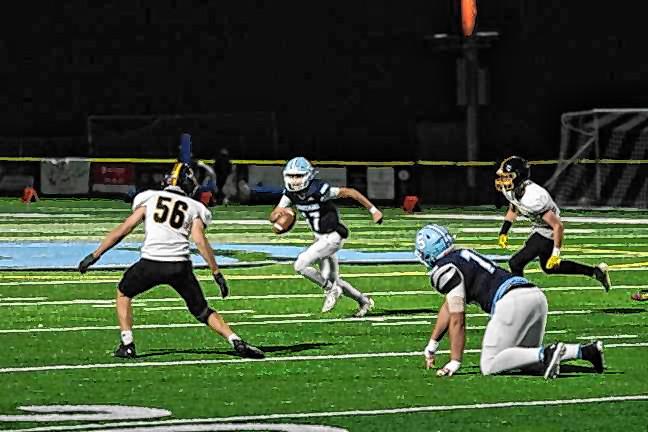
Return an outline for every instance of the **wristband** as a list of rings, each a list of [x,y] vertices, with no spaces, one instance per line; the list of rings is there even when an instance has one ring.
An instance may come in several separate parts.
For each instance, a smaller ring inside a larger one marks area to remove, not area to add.
[[[374,214],[379,211],[378,210],[375,206],[372,206],[369,210],[369,212],[372,214]]]
[[[512,225],[512,222],[508,220],[504,220],[503,224],[500,230],[500,235],[506,235],[510,229]]]
[[[554,247],[552,253],[553,256],[560,256],[560,248]]]

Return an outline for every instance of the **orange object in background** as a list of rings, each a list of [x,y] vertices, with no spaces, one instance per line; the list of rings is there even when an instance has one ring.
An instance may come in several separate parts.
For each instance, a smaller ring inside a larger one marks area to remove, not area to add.
[[[410,213],[421,211],[420,205],[419,204],[420,200],[417,196],[409,195],[404,197],[403,203],[402,207],[405,212]]]
[[[39,200],[37,192],[32,186],[28,186],[23,190],[23,194],[20,200],[24,203],[31,203],[33,200],[34,202]]]
[[[461,16],[462,30],[465,37],[468,37],[472,35],[474,30],[476,21],[477,13],[477,4],[476,0],[461,0]]]

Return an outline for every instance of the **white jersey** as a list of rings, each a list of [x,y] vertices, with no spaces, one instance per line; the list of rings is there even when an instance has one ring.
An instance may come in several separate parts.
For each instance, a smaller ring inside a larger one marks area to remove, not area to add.
[[[523,196],[519,199],[515,198],[515,191],[503,191],[503,194],[506,198],[515,208],[518,213],[528,218],[533,224],[533,231],[549,239],[553,239],[553,228],[543,220],[544,214],[549,211],[553,211],[558,217],[560,214],[560,210],[546,189],[531,181],[527,181],[525,187]]]
[[[146,207],[146,215],[144,220],[145,236],[141,251],[142,258],[158,261],[188,261],[190,257],[190,243],[189,238],[193,221],[198,218],[202,221],[206,228],[211,221],[211,212],[201,203],[183,194],[179,188],[175,189],[168,188],[162,191],[148,190],[138,194],[133,200],[133,210],[143,206]]]

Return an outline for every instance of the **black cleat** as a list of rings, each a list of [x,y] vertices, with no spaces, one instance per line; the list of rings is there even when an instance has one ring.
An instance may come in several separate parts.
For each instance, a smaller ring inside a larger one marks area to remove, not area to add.
[[[248,344],[244,341],[236,338],[233,342],[234,350],[242,357],[246,358],[261,359],[265,358],[264,352],[257,348],[253,346]]]
[[[132,341],[129,345],[124,345],[121,341],[120,344],[114,353],[114,356],[120,358],[136,358],[136,352],[135,345]]]
[[[582,359],[590,362],[597,373],[603,373],[605,368],[605,364],[603,350],[603,341],[595,341],[581,346],[581,355]]]
[[[565,353],[566,348],[564,343],[558,342],[545,347],[543,352],[544,356],[543,360],[544,370],[544,379],[554,379],[559,375],[560,371],[560,361],[562,357]]]
[[[604,263],[601,263],[594,267],[594,272],[593,276],[601,283],[607,293],[611,287],[610,277],[609,276],[608,265]]]

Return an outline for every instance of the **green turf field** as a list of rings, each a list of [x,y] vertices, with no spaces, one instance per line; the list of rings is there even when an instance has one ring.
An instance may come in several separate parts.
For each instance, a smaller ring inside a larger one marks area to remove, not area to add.
[[[91,271],[83,277],[74,272],[0,271],[0,430],[144,430],[429,431],[535,430],[540,431],[648,431],[648,304],[630,301],[630,294],[648,284],[648,212],[613,211],[585,212],[563,211],[567,236],[562,255],[589,263],[608,262],[612,267],[613,290],[606,294],[596,281],[581,277],[545,276],[534,263],[526,275],[545,290],[550,306],[546,340],[585,341],[598,337],[606,343],[606,374],[591,374],[586,363],[573,363],[554,381],[516,374],[486,377],[480,376],[478,350],[488,317],[475,307],[468,307],[466,355],[460,373],[446,380],[423,368],[422,352],[443,297],[432,292],[422,265],[341,265],[342,276],[374,298],[377,307],[364,319],[351,318],[356,304],[343,298],[329,314],[321,314],[322,291],[294,274],[289,263],[223,270],[230,282],[232,298],[218,299],[218,290],[204,269],[197,272],[211,303],[240,335],[269,353],[263,362],[235,357],[228,344],[193,319],[170,287],[159,287],[135,301],[135,339],[140,357],[132,361],[119,361],[110,356],[118,341],[113,299],[120,271]],[[442,223],[456,234],[458,245],[473,247],[484,253],[511,253],[495,248],[501,213],[488,208],[435,208],[409,217],[398,209],[386,209],[384,225],[376,226],[362,209],[342,208],[342,214],[352,233],[346,247],[370,251],[411,250],[414,233],[427,222]],[[129,213],[128,204],[109,200],[45,200],[28,207],[10,200],[0,201],[0,241],[99,239]],[[267,224],[240,224],[240,220],[264,220],[271,207],[225,207],[214,210],[215,223],[208,232],[211,242],[264,243],[306,245],[311,237],[302,223],[286,236],[273,236]],[[32,405],[102,405],[156,408],[148,411],[116,411],[112,415],[97,413],[39,414],[18,408]],[[511,251],[521,246],[530,225],[521,220],[511,234]],[[447,341],[442,341],[440,362],[447,361]],[[239,258],[255,261],[263,256],[242,254]],[[41,217],[19,216],[15,213],[41,213]],[[141,228],[131,238],[142,239]]]

